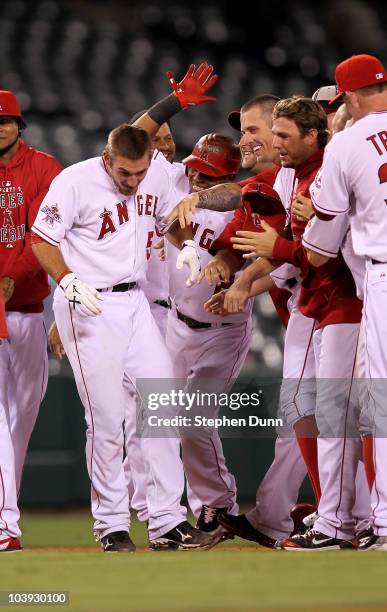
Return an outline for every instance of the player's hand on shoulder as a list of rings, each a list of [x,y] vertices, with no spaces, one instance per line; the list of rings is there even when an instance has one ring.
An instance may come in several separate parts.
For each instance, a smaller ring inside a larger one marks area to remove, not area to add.
[[[59,284],[64,292],[66,299],[73,305],[74,310],[78,304],[80,310],[85,314],[89,316],[98,316],[102,311],[102,306],[100,302],[103,299],[98,290],[77,278],[74,273],[70,272],[62,278]]]
[[[4,303],[7,303],[12,296],[14,291],[14,280],[9,277],[5,276],[0,278],[0,291],[1,289],[3,295]]]
[[[210,286],[219,284],[222,282],[228,283],[233,273],[229,265],[224,258],[215,256],[205,267],[200,274],[198,280],[199,283],[205,278]]]
[[[177,258],[176,264],[176,268],[179,270],[183,268],[183,265],[187,265],[190,272],[188,277],[186,281],[186,286],[190,287],[197,281],[199,274],[201,270],[201,262],[199,252],[195,243],[193,240],[187,240],[183,242],[183,247],[180,252]]]
[[[60,360],[65,356],[65,351],[60,338],[57,326],[55,320],[50,327],[48,334],[48,344],[51,352]]]
[[[171,224],[173,222],[178,218],[180,225],[183,229],[191,224],[192,220],[192,213],[196,210],[198,203],[199,199],[197,193],[192,193],[179,202],[173,209],[163,222],[167,224]]]

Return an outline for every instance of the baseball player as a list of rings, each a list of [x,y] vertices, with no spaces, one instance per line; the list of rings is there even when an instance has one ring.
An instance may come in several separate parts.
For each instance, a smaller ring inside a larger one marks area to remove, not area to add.
[[[157,151],[152,157],[150,139],[144,130],[124,124],[111,132],[103,155],[69,167],[56,178],[41,206],[33,228],[35,235],[33,248],[40,263],[58,283],[54,298],[54,312],[62,342],[73,369],[79,393],[85,408],[87,427],[86,457],[92,488],[92,511],[94,519],[94,532],[104,551],[133,552],[135,547],[129,536],[129,502],[122,461],[124,439],[122,426],[125,416],[124,378],[135,383],[137,378],[173,378],[172,364],[145,297],[139,286],[145,275],[147,246],[156,222],[160,224],[171,206],[179,200],[171,175],[169,164]],[[185,520],[186,512],[180,503],[184,481],[177,440],[171,437],[144,439],[142,447],[152,479],[148,487],[149,537],[153,547],[195,548],[209,544],[213,538],[194,528]],[[190,265],[192,283],[198,273],[199,263],[195,246],[184,242],[187,235],[174,225],[169,231],[171,238],[182,247],[178,263]]]
[[[232,318],[224,324],[216,317],[205,312],[203,306],[214,290],[206,282],[187,289],[183,272],[176,270],[177,249],[168,243],[166,251],[166,257],[169,273],[169,284],[172,307],[168,317],[167,346],[174,360],[176,378],[187,380],[186,388],[191,391],[204,387],[207,392],[225,392],[239,374],[248,351],[251,333],[251,308],[247,308],[246,312]],[[220,538],[224,531],[218,527],[217,516],[223,510],[237,513],[235,479],[227,469],[218,432],[214,429],[206,435],[182,437],[182,457],[188,484],[188,497],[191,508],[198,520],[197,527]],[[233,140],[220,134],[209,134],[202,137],[195,146],[191,155],[182,161],[188,171],[190,189],[194,192],[235,180],[240,164],[240,152]],[[196,243],[203,263],[210,259],[209,250],[213,242],[233,215],[232,211],[224,213],[199,209],[193,216],[192,225]],[[214,409],[208,408],[212,415]]]
[[[276,439],[274,460],[258,490],[256,508],[246,516],[233,517],[229,516],[221,517],[222,524],[236,534],[272,548],[276,540],[285,537],[293,530],[293,524],[289,512],[296,502],[299,489],[306,473],[305,465],[293,435],[285,435]],[[272,124],[271,113],[278,99],[272,96],[259,96],[242,107],[238,124],[242,129],[242,138],[240,143],[255,149],[260,160],[270,161],[272,176],[271,181],[266,172],[252,178],[272,186],[276,171],[273,162],[280,163],[272,146]],[[304,328],[294,326],[295,317],[293,313],[291,326],[287,333],[288,345],[294,349],[286,352],[285,366],[297,368],[293,376],[300,376],[301,372],[307,373],[304,366],[305,354],[308,354],[308,341],[305,346]],[[239,229],[246,228],[246,214],[238,210],[233,223],[214,245],[220,248],[231,247],[230,238]],[[289,199],[293,187],[294,171],[290,171],[290,187],[284,182],[282,193],[285,203],[285,191]],[[206,277],[217,279],[217,273],[221,272],[216,262],[217,256],[214,261],[215,268],[211,270],[212,263],[203,270],[211,269]],[[273,281],[268,276],[268,283],[261,290],[274,287]],[[231,121],[237,119],[235,112],[230,115]],[[313,364],[313,354],[311,354],[308,363]],[[241,264],[239,259],[235,271]],[[256,230],[253,222],[250,228]],[[272,498],[275,493],[275,504]],[[307,326],[311,324],[306,320]],[[238,217],[241,221],[237,224]],[[269,221],[269,217],[264,217]]]
[[[1,138],[0,157],[0,249],[1,253],[0,280],[14,283],[14,289],[6,304],[6,318],[10,341],[0,345],[0,402],[4,407],[10,427],[14,456],[9,455],[9,461],[15,471],[16,487],[19,494],[23,467],[29,441],[47,385],[47,341],[43,315],[43,300],[49,293],[47,274],[43,271],[31,250],[31,227],[41,202],[47,191],[52,180],[61,170],[59,163],[51,156],[29,147],[21,138],[21,132],[26,127],[17,98],[12,92],[1,90],[0,95],[0,134]]]
[[[354,253],[366,259],[366,271],[363,291],[364,295],[364,310],[362,325],[365,340],[362,356],[365,366],[368,390],[362,407],[371,417],[373,426],[375,479],[371,494],[371,518],[374,534],[360,543],[359,550],[387,550],[387,500],[386,469],[387,459],[385,439],[385,404],[387,369],[387,357],[382,339],[387,335],[384,315],[387,260],[385,237],[387,187],[387,156],[385,124],[387,103],[387,73],[385,67],[376,57],[363,54],[350,57],[336,67],[336,80],[339,98],[343,100],[355,121],[352,127],[335,136],[327,149],[322,169],[312,193],[313,204],[318,212],[325,220],[326,232],[330,232],[335,216],[349,215]],[[341,245],[339,236],[332,254]]]
[[[21,532],[18,524],[19,516],[15,478],[14,461],[14,453],[5,406],[0,402],[0,505],[1,509],[0,516],[0,553],[16,551],[22,549],[20,538]],[[4,303],[4,299],[7,300],[11,297],[14,287],[13,281],[7,277],[0,280],[0,348],[3,343],[8,342],[8,332],[6,322]]]
[[[350,539],[354,532],[354,523],[351,512],[354,501],[355,487],[344,486],[344,482],[355,483],[358,464],[360,440],[358,436],[352,437],[348,433],[351,420],[351,389],[362,304],[357,298],[354,281],[341,256],[333,262],[318,270],[310,267],[299,239],[300,231],[292,208],[292,229],[295,240],[291,241],[278,237],[272,229],[261,239],[250,240],[250,249],[254,245],[254,253],[287,261],[300,267],[303,279],[299,299],[299,309],[317,322],[313,337],[314,350],[316,356],[317,402],[316,411],[319,433],[318,443],[319,471],[322,484],[322,494],[318,509],[319,515],[313,529],[300,536],[294,536],[283,543],[285,550],[315,550],[339,548],[342,541]],[[308,107],[307,101],[297,98],[279,102],[274,113],[274,146],[279,149],[284,164],[295,166],[298,171],[301,149],[296,144],[291,123],[295,122],[299,130],[306,129],[305,113],[301,107]],[[234,239],[243,251],[250,238],[246,234],[243,238]],[[316,139],[324,130],[316,130]],[[312,156],[306,161],[311,168]],[[305,141],[308,135],[305,130],[303,137]],[[340,353],[340,360],[333,358]],[[309,110],[312,117],[313,108]]]

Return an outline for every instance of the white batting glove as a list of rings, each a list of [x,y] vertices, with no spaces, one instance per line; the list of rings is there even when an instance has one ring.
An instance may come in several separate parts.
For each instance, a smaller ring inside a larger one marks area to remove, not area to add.
[[[62,289],[67,300],[72,304],[75,310],[75,304],[79,304],[80,310],[85,314],[91,316],[98,316],[102,311],[102,307],[99,301],[102,300],[102,297],[95,288],[83,282],[76,277],[74,273],[67,273],[61,280],[59,284]]]
[[[190,274],[186,282],[186,286],[190,287],[194,284],[198,277],[201,270],[201,265],[200,256],[195,243],[193,240],[186,240],[183,244],[183,249],[181,250],[176,263],[176,267],[178,270],[182,269],[184,264],[188,266],[190,270]]]

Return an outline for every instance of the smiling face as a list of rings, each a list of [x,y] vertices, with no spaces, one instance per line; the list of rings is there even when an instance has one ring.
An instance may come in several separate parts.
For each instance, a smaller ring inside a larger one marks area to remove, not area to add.
[[[146,175],[150,164],[151,154],[147,151],[144,156],[137,160],[132,160],[119,155],[114,156],[110,158],[109,154],[105,151],[103,155],[107,171],[113,180],[116,186],[122,194],[129,196],[135,193],[139,185]]]
[[[152,150],[157,149],[162,153],[169,162],[173,162],[176,154],[176,148],[175,143],[173,139],[169,125],[165,123],[161,125],[158,131],[155,135],[151,140]]]
[[[257,105],[240,114],[241,124],[241,129],[242,135],[239,143],[241,150],[250,150],[255,156],[257,161],[261,163],[268,162],[274,162],[276,155],[272,145],[273,137],[271,130],[272,124],[270,114],[265,112]]]
[[[317,129],[310,129],[303,137],[295,121],[286,117],[280,117],[274,120],[272,132],[273,134],[273,147],[278,151],[282,167],[296,168],[305,161],[318,149],[317,140]]]
[[[6,116],[0,116],[0,155],[2,150],[7,149],[14,144],[16,148],[19,135],[19,125],[14,117]]]

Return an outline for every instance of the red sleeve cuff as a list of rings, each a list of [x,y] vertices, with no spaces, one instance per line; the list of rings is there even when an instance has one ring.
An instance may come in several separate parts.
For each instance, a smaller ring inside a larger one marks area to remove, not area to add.
[[[274,243],[273,252],[272,258],[276,260],[283,261],[289,263],[294,263],[293,255],[295,246],[295,243],[284,238],[279,236]]]

